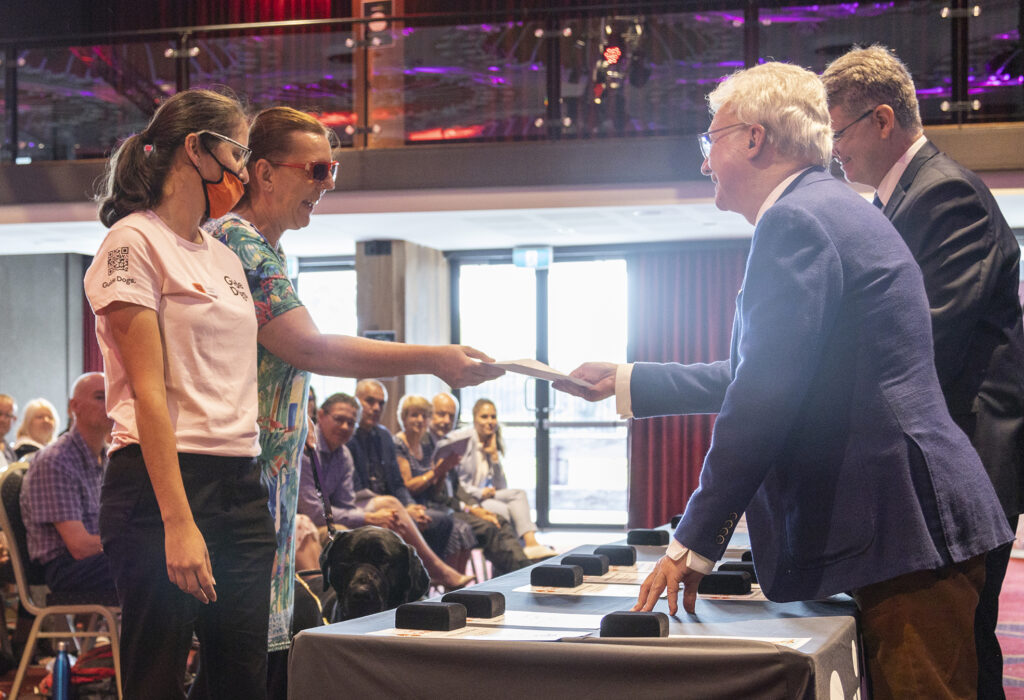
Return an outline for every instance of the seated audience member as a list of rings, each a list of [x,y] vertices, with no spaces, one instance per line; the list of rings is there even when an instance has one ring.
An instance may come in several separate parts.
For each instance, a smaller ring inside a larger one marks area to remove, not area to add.
[[[485,509],[511,522],[524,544],[524,551],[529,558],[533,559],[550,557],[555,554],[554,550],[538,543],[536,536],[537,527],[530,516],[530,508],[526,493],[520,489],[509,489],[501,462],[504,449],[494,403],[488,399],[479,399],[473,407],[474,427],[469,447],[458,468],[459,479],[467,492],[479,501]]]
[[[58,417],[55,407],[48,401],[42,398],[38,398],[29,402],[26,406],[22,421],[16,434],[16,440],[13,448],[16,456],[20,460],[53,442],[56,427],[58,423]]]
[[[317,399],[315,391],[312,386],[310,386],[307,401],[307,415],[314,425],[317,423]]]
[[[17,461],[17,457],[11,445],[7,442],[6,435],[10,430],[16,417],[17,407],[15,400],[11,396],[4,394],[0,394],[0,461],[0,466]]]
[[[25,476],[20,497],[30,557],[44,567],[47,586],[54,591],[102,591],[114,594],[114,585],[107,559],[101,548],[98,522],[101,485],[107,462],[106,450],[113,423],[106,414],[104,380],[102,373],[89,373],[79,377],[74,386],[69,404],[72,426],[54,442],[39,451]]]
[[[296,573],[320,569],[320,558],[323,548],[320,535],[317,527],[309,516],[301,513],[296,515],[295,550],[295,567]]]
[[[455,520],[451,516],[439,514],[432,518],[423,506],[415,501],[405,486],[398,466],[393,436],[387,429],[380,425],[380,418],[387,399],[386,390],[378,380],[366,379],[357,383],[356,396],[361,403],[362,411],[359,425],[348,446],[352,455],[355,469],[354,480],[358,498],[362,500],[378,495],[392,495],[402,503],[423,534],[424,538],[435,552],[444,555],[447,551]]]
[[[403,430],[394,436],[397,463],[405,485],[416,501],[427,509],[427,514],[432,520],[452,516],[453,525],[444,554],[445,560],[458,570],[464,571],[472,548],[476,545],[476,539],[470,525],[462,519],[453,517],[454,509],[432,497],[439,485],[442,489],[448,475],[461,458],[454,454],[433,464],[431,452],[426,451],[421,443],[431,411],[430,402],[424,397],[416,395],[406,395],[399,403],[399,418]]]
[[[496,576],[525,567],[531,563],[509,521],[494,514],[482,507],[463,487],[455,470],[450,470],[444,479],[437,483],[427,497],[435,504],[452,509],[454,518],[468,523],[472,530],[478,546],[482,547],[486,559],[491,562]],[[450,393],[438,393],[432,400],[429,429],[425,431],[421,440],[423,452],[427,455],[432,456],[438,442],[451,431],[458,412],[458,402]]]
[[[474,579],[460,573],[444,563],[428,545],[405,507],[395,497],[388,495],[377,495],[357,501],[354,485],[354,466],[352,456],[347,446],[359,421],[360,403],[347,394],[337,393],[327,398],[319,411],[315,433],[321,468],[319,477],[323,495],[330,507],[332,519],[335,524],[351,528],[373,525],[393,530],[417,551],[433,581],[451,590],[465,586]],[[312,463],[308,455],[304,451],[300,476],[299,512],[309,517],[316,525],[323,527],[326,523],[323,505],[317,494]]]

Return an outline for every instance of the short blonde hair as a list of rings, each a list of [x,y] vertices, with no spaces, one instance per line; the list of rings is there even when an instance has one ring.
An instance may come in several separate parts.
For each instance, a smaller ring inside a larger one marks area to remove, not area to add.
[[[712,115],[724,107],[730,108],[741,122],[764,126],[767,143],[773,145],[781,155],[806,163],[828,167],[832,151],[832,132],[825,89],[817,75],[801,67],[777,62],[768,62],[733,74],[707,96]]]
[[[418,411],[423,413],[425,417],[429,419],[432,414],[432,405],[430,401],[421,395],[416,395],[410,394],[402,397],[399,403],[398,408],[399,418],[402,423],[404,430],[407,417],[414,411]]]
[[[912,77],[905,64],[888,49],[880,44],[875,44],[865,48],[856,47],[834,61],[828,66],[822,76],[831,106],[840,108],[850,114],[858,114],[882,104],[889,105],[893,110],[897,122],[903,129],[916,130],[922,128],[919,106]]]

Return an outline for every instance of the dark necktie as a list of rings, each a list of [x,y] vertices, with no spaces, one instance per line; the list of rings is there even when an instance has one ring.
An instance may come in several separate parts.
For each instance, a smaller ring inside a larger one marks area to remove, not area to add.
[[[873,198],[872,202],[874,206],[881,210],[884,206],[877,193],[876,193]]]
[[[387,495],[387,482],[378,441],[379,436],[373,428],[357,433],[366,455],[367,461],[367,488],[378,494]]]

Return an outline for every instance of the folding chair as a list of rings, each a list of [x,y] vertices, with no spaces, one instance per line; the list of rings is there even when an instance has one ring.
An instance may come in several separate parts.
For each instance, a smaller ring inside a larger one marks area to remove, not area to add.
[[[35,618],[23,652],[9,697],[17,698],[25,673],[33,655],[38,638],[72,639],[80,650],[84,648],[79,639],[88,640],[90,647],[97,637],[106,636],[110,641],[119,699],[121,696],[121,677],[117,617],[120,613],[116,600],[103,600],[104,596],[87,593],[55,593],[47,591],[43,600],[37,601],[33,596],[31,587],[45,585],[41,567],[32,563],[28,554],[26,530],[21,516],[20,493],[26,466],[16,462],[0,475],[0,525],[7,534],[9,552],[21,603]],[[41,631],[44,621],[52,617],[70,619],[67,630]],[[90,615],[92,621],[87,629],[79,631],[75,627],[73,615]],[[106,630],[96,629],[96,622],[101,618],[106,621]]]

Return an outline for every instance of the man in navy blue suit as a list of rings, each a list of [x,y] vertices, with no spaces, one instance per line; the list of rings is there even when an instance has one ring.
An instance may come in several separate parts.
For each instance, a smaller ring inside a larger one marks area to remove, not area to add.
[[[877,191],[876,203],[902,236],[922,270],[931,311],[937,373],[951,416],[971,439],[991,479],[1011,528],[1015,530],[1022,507],[1021,489],[1024,483],[1024,339],[1018,294],[1020,247],[989,190],[976,175],[938,150],[924,136],[913,80],[902,62],[882,46],[855,49],[834,61],[823,74],[835,133],[834,152],[848,180],[872,186]],[[1009,544],[990,553],[986,561],[986,581],[976,615],[975,631],[979,668],[979,698],[1003,698],[1002,655],[996,634],[999,595],[1012,548]]]
[[[665,555],[642,586],[635,609],[650,610],[667,587],[669,612],[676,614],[680,582],[686,611],[693,613],[699,581],[723,554],[739,516],[746,511],[757,577],[768,598],[779,601],[815,599],[849,590],[858,604],[866,658],[875,697],[971,697],[975,691],[977,672],[973,633],[974,612],[983,583],[985,554],[1013,539],[991,484],[972,446],[948,415],[936,375],[927,300],[918,265],[884,214],[826,172],[833,142],[824,87],[814,74],[792,65],[768,63],[734,74],[708,96],[713,117],[709,131],[701,135],[704,173],[714,181],[716,206],[740,213],[755,226],[742,289],[738,298],[729,360],[695,365],[640,363],[623,366],[589,362],[572,373],[596,386],[576,393],[594,401],[616,394],[620,413],[639,417],[696,412],[719,413],[701,477]]]

